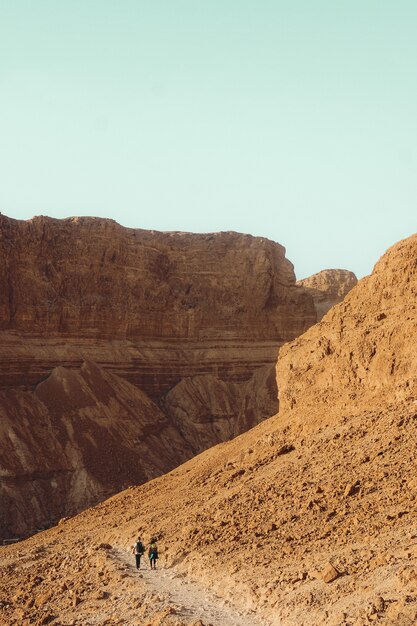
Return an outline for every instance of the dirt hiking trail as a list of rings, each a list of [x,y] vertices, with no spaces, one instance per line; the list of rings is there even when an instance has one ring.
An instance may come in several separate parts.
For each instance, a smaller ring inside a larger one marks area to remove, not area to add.
[[[128,576],[139,578],[155,601],[186,623],[208,626],[270,626],[268,622],[257,617],[254,613],[249,614],[237,609],[226,600],[209,591],[196,582],[191,580],[181,573],[176,573],[173,568],[166,569],[162,564],[155,570],[150,570],[146,554],[142,559],[140,571],[136,569],[133,555],[122,549],[113,548],[112,553],[115,562],[123,565]]]

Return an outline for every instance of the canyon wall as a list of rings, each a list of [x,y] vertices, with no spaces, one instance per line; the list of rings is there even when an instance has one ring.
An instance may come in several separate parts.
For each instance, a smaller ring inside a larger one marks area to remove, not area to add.
[[[23,535],[88,506],[130,484],[139,483],[167,471],[203,449],[236,435],[278,411],[277,392],[274,370],[279,346],[302,333],[317,320],[311,295],[296,284],[293,266],[285,257],[285,248],[271,241],[231,232],[211,234],[164,233],[124,228],[111,220],[92,218],[53,219],[41,216],[28,221],[16,221],[0,215],[0,472],[0,495],[5,505],[0,514],[0,538]]]
[[[152,396],[161,396],[184,377],[209,373],[235,381],[247,380],[255,367],[275,362],[277,346],[297,336],[317,320],[311,298],[296,286],[292,264],[286,259],[284,247],[268,240],[230,232],[202,235],[179,233],[162,233],[124,228],[112,221],[93,218],[75,218],[62,220],[40,217],[24,222],[0,216],[0,328],[2,332],[0,366],[1,386],[38,384],[56,364],[79,367],[84,360],[95,361],[128,379]]]

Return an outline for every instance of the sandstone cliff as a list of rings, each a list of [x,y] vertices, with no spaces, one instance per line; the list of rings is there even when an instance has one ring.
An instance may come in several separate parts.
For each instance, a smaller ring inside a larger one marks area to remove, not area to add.
[[[169,474],[122,493],[69,521],[20,545],[2,548],[0,588],[5,623],[39,623],[48,616],[50,624],[114,620],[121,624],[157,624],[165,626],[208,624],[202,602],[199,622],[191,605],[177,604],[160,589],[164,578],[188,588],[194,580],[216,593],[219,616],[225,606],[234,607],[236,619],[214,623],[286,626],[364,626],[373,622],[389,626],[413,626],[417,620],[417,553],[415,525],[417,486],[415,475],[417,366],[412,349],[417,332],[414,298],[417,287],[417,235],[394,246],[377,264],[372,275],[362,281],[320,323],[281,350],[277,369],[281,403],[280,413],[233,440],[206,451]],[[161,573],[144,571],[140,576],[131,568],[129,547],[139,531],[147,541],[154,533],[159,539]],[[61,593],[51,595],[59,579]],[[221,388],[214,409],[221,401]]]
[[[114,221],[91,218],[52,219],[40,216],[24,223],[0,215],[0,409],[3,425],[0,431],[0,495],[7,504],[0,513],[0,537],[20,536],[88,506],[130,484],[142,482],[168,470],[211,445],[230,438],[276,412],[277,394],[274,371],[278,347],[301,333],[316,320],[312,297],[295,284],[294,272],[282,246],[268,240],[230,232],[213,234],[161,233],[123,228]]]
[[[0,215],[1,239],[1,328],[23,331],[45,337],[57,334],[79,338],[142,338],[177,340],[221,338],[283,341],[298,334],[312,322],[311,306],[303,291],[296,288],[292,264],[285,258],[285,248],[268,240],[230,232],[204,235],[181,233],[161,233],[123,228],[113,221],[93,218],[76,218],[61,220],[41,217],[25,222],[14,221]],[[257,317],[262,313],[262,324]]]
[[[158,397],[164,394],[183,378],[195,375],[211,374],[235,381],[248,380],[255,367],[275,362],[277,346],[296,337],[317,320],[310,296],[295,285],[294,272],[282,246],[268,240],[230,232],[204,235],[180,233],[161,233],[123,228],[113,221],[93,218],[77,218],[58,220],[41,217],[23,223],[0,215],[0,328],[4,331],[1,337],[0,374],[1,386],[31,386],[43,380],[57,364],[79,367],[84,360],[94,361],[121,375],[150,395]]]
[[[312,296],[314,301],[317,314],[317,320],[320,321],[325,314],[336,304],[342,301],[347,294],[357,283],[357,279],[354,273],[347,270],[335,269],[328,269],[322,271],[307,278],[297,281],[297,284],[307,290]]]

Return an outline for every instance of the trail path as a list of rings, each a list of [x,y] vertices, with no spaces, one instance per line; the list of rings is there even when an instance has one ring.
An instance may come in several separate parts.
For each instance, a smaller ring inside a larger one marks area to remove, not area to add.
[[[146,557],[143,561],[144,565],[140,570],[136,570],[131,555],[120,549],[114,549],[113,553],[116,559],[127,567],[127,572],[132,576],[140,576],[149,591],[164,597],[166,605],[174,608],[177,616],[181,617],[191,622],[201,620],[207,625],[218,626],[268,626],[269,623],[252,614],[239,611],[226,600],[209,591],[194,581],[189,580],[184,574],[176,573],[174,569],[165,569],[161,567],[155,571],[150,570]]]

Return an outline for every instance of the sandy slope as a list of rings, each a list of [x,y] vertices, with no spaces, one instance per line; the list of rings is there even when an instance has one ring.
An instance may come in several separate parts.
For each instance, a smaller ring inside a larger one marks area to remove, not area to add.
[[[408,405],[394,405],[386,411],[348,416],[343,425],[322,427],[305,439],[286,423],[271,419],[240,438],[202,454],[170,474],[137,488],[133,488],[47,532],[1,551],[0,598],[3,602],[3,624],[187,624],[188,615],[171,613],[177,603],[194,612],[195,601],[170,599],[166,596],[167,584],[150,591],[146,579],[131,578],[123,562],[137,533],[159,535],[164,567],[182,581],[196,581],[200,587],[218,596],[220,606],[227,601],[239,612],[254,612],[255,617],[277,626],[359,625],[373,622],[412,626],[417,618],[417,543],[415,493],[415,475],[409,471],[415,465],[416,435],[416,410]],[[331,583],[324,582],[322,575],[330,561],[342,575]],[[223,626],[223,615],[217,621],[210,616],[202,623]]]

